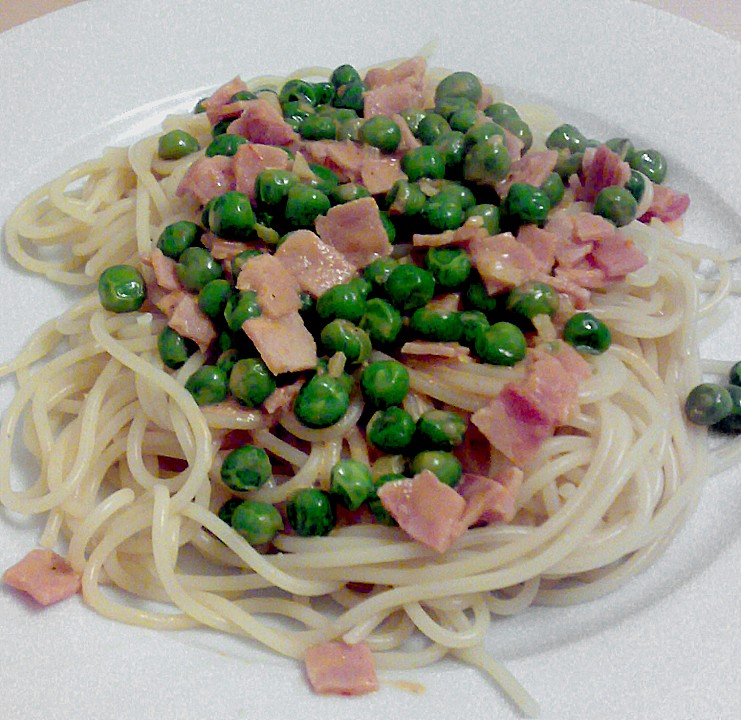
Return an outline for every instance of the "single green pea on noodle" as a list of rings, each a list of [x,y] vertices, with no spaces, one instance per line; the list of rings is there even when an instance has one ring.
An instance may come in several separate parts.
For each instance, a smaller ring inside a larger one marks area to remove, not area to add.
[[[532,697],[483,648],[490,622],[534,604],[572,604],[599,597],[649,563],[692,506],[710,464],[703,424],[733,435],[739,427],[738,365],[731,367],[727,386],[704,384],[694,333],[699,312],[719,305],[730,286],[721,282],[696,303],[696,259],[705,257],[727,275],[731,261],[697,244],[677,242],[690,198],[671,186],[671,170],[660,151],[636,148],[628,138],[593,139],[531,106],[516,108],[469,71],[437,72],[419,57],[362,73],[349,64],[281,79],[231,80],[200,101],[192,114],[169,117],[160,132],[127,148],[112,148],[36,192],[7,221],[5,241],[18,264],[58,282],[98,288],[35,338],[2,372],[18,372],[19,393],[3,419],[0,501],[14,513],[52,513],[39,541],[44,548],[67,541],[67,559],[89,605],[108,617],[159,629],[209,628],[243,636],[305,663],[315,691],[356,694],[378,689],[377,673],[428,664],[448,655],[480,667],[529,715],[537,711]],[[20,488],[10,469],[13,430],[22,419],[39,472],[32,488]],[[172,609],[156,613],[104,588],[107,584]],[[348,669],[341,687],[331,669],[333,653],[343,653]],[[53,260],[38,251],[41,238],[58,251]],[[203,569],[184,564],[185,553],[201,557]],[[5,582],[19,585],[12,568]]]

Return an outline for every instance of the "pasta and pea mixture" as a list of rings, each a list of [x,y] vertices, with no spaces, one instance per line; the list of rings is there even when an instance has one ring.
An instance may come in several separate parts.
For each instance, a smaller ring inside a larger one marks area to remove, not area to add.
[[[677,239],[689,198],[664,185],[667,164],[659,151],[638,149],[625,137],[596,141],[532,108],[514,109],[470,72],[432,73],[420,57],[363,76],[346,64],[325,75],[227,82],[186,116],[169,116],[160,133],[81,165],[31,195],[6,223],[7,250],[22,266],[56,281],[96,289],[40,331],[2,374],[15,373],[20,389],[3,419],[0,501],[13,512],[48,514],[41,547],[67,542],[66,557],[44,561],[79,583],[86,603],[110,618],[164,630],[204,626],[251,638],[287,656],[306,660],[310,681],[319,692],[363,693],[378,687],[374,671],[419,667],[450,655],[486,670],[528,715],[537,712],[535,702],[483,648],[492,616],[519,613],[533,603],[559,605],[585,601],[611,591],[653,561],[697,500],[708,465],[705,433],[685,419],[737,433],[741,411],[738,365],[726,386],[701,384],[695,322],[733,292],[729,255]],[[15,435],[38,460],[37,479],[26,489],[11,481],[10,458]],[[696,271],[702,259],[716,264],[719,279],[700,296]],[[169,610],[126,602],[129,595],[169,605]]]

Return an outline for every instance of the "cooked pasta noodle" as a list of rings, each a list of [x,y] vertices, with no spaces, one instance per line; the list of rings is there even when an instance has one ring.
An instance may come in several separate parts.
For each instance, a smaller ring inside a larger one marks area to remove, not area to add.
[[[232,430],[244,433],[286,470],[250,496],[271,503],[283,503],[297,488],[328,487],[330,469],[341,456],[371,462],[367,441],[357,425],[365,406],[357,394],[342,420],[327,429],[308,429],[289,410],[274,425],[258,410],[229,411],[219,406],[198,408],[183,383],[206,359],[197,351],[179,371],[166,371],[156,351],[163,318],[146,312],[116,315],[103,311],[94,292],[39,330],[21,354],[2,367],[2,375],[15,373],[19,389],[3,417],[0,435],[0,503],[22,514],[49,513],[41,544],[50,548],[65,538],[69,563],[83,575],[84,600],[99,613],[122,622],[169,630],[204,626],[252,639],[288,657],[302,658],[309,646],[335,638],[369,642],[379,668],[400,669],[433,663],[448,654],[481,668],[502,686],[527,715],[538,708],[510,674],[483,651],[491,618],[523,612],[532,604],[563,605],[591,600],[615,589],[654,560],[694,506],[712,462],[722,469],[739,460],[738,440],[710,459],[704,431],[685,424],[682,400],[703,374],[695,336],[697,319],[715,313],[729,293],[739,291],[730,269],[739,252],[725,253],[680,240],[658,221],[624,229],[650,255],[650,266],[592,296],[593,314],[609,323],[614,335],[610,352],[590,360],[592,376],[579,387],[579,409],[568,422],[569,431],[547,439],[526,471],[513,523],[471,528],[442,555],[415,541],[398,528],[375,525],[341,525],[327,537],[275,536],[275,553],[260,553],[216,514],[227,493],[218,480],[224,441]],[[78,166],[31,194],[8,219],[4,238],[10,254],[22,267],[61,283],[92,287],[106,265],[141,262],[164,226],[180,219],[194,219],[194,205],[175,191],[195,156],[169,162],[158,158],[156,134]],[[415,361],[409,360],[411,391],[405,406],[414,418],[441,404],[468,414],[486,405],[520,370],[473,363]],[[18,486],[10,463],[20,440],[37,462],[36,480],[28,487]],[[211,137],[206,115],[168,117],[162,129],[184,128],[205,145]],[[717,280],[701,280],[696,272],[701,261],[715,265]],[[169,609],[128,602],[129,595],[168,605]],[[179,470],[163,470],[162,457],[180,461]],[[262,78],[251,87],[282,84],[283,79]],[[552,127],[551,115],[541,113],[542,134]],[[536,129],[539,116],[530,109],[527,117]],[[421,635],[427,644],[410,646],[410,639]]]

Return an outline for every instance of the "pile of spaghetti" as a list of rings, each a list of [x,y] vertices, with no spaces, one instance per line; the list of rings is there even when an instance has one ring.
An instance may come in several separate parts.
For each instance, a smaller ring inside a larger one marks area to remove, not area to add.
[[[540,109],[511,107],[466,72],[435,75],[417,58],[361,76],[346,65],[320,79],[304,70],[285,80],[230,81],[188,115],[168,117],[160,133],[76,167],[27,198],[6,223],[6,247],[19,264],[56,282],[96,288],[65,314],[43,327],[2,374],[16,373],[19,389],[4,417],[0,437],[0,502],[15,513],[48,515],[40,546],[62,546],[88,605],[109,618],[159,629],[207,627],[255,640],[286,656],[308,660],[313,648],[366,649],[376,669],[423,667],[449,654],[485,669],[528,714],[536,711],[531,698],[484,647],[492,616],[516,614],[532,604],[566,605],[607,594],[653,561],[696,502],[707,467],[705,432],[687,425],[682,408],[688,390],[702,378],[695,334],[697,318],[716,309],[731,288],[729,261],[718,252],[677,239],[689,198],[664,186],[665,163],[658,152],[637,150],[626,138],[597,143]],[[38,461],[35,480],[26,488],[10,476],[18,439]],[[337,686],[309,667],[316,689],[361,693],[375,684]],[[696,273],[702,259],[714,263],[718,278],[701,297]]]

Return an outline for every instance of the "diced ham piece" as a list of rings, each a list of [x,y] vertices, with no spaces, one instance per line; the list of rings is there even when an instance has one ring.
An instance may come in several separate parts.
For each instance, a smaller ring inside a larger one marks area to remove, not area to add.
[[[215,328],[211,320],[200,308],[197,297],[188,293],[180,293],[175,304],[170,313],[165,312],[168,316],[168,325],[182,336],[196,342],[201,350],[205,352],[217,335]]]
[[[221,155],[211,157],[201,157],[191,164],[180,182],[176,192],[177,196],[187,195],[198,201],[201,205],[205,205],[210,199],[233,188],[234,180],[232,165],[232,158]]]
[[[465,499],[449,486],[443,483],[428,469],[412,477],[386,483],[378,489],[378,496],[383,506],[394,518],[402,529],[415,540],[441,553],[446,551],[457,537],[464,531],[461,521],[466,507]]]
[[[401,349],[401,353],[407,355],[439,357],[444,358],[454,358],[458,359],[467,358],[470,354],[470,349],[455,342],[442,342],[424,341],[423,340],[406,342]]]
[[[401,133],[401,141],[395,152],[398,154],[402,154],[410,150],[421,146],[422,143],[414,136],[408,124],[403,117],[395,113],[392,118],[399,128]]]
[[[592,370],[591,366],[577,350],[571,345],[562,340],[558,340],[553,343],[549,343],[548,353],[559,362],[567,372],[579,382],[586,380],[592,376]],[[538,355],[545,350],[541,348],[534,348],[533,354]]]
[[[456,486],[456,490],[466,501],[466,508],[462,523],[466,528],[474,525],[487,524],[495,522],[511,522],[516,513],[516,498],[524,476],[522,470],[513,466],[508,466],[499,472],[493,477],[464,473],[461,479]]]
[[[264,170],[271,169],[289,169],[293,160],[284,149],[275,146],[256,143],[247,143],[240,146],[233,157],[233,170],[236,190],[247,195],[254,204],[255,198],[255,185],[257,176]]]
[[[243,323],[242,328],[255,346],[271,373],[276,374],[312,369],[316,367],[318,361],[316,344],[313,337],[304,324],[298,312],[275,318],[271,318],[265,315],[248,319]]]
[[[335,206],[328,211],[326,215],[317,217],[315,221],[316,230],[322,241],[338,250],[355,267],[362,268],[368,265],[376,259],[390,255],[393,249],[380,217],[378,205],[372,197],[366,197]]]
[[[426,69],[426,61],[420,57],[415,57],[403,62],[391,69],[377,68],[370,70],[366,75],[365,81],[367,89],[364,95],[364,117],[368,118],[379,115],[390,116],[412,107],[420,107],[422,103],[422,94]]]
[[[320,694],[359,695],[377,691],[379,686],[373,655],[367,643],[363,642],[351,645],[343,642],[329,642],[309,647],[305,655],[305,663],[308,679],[314,691]]]
[[[239,290],[253,289],[257,294],[257,300],[263,313],[272,318],[278,318],[298,311],[301,306],[299,285],[295,276],[286,268],[277,256],[266,253],[248,259],[243,266],[237,279],[236,286]]]
[[[5,571],[2,578],[4,583],[31,596],[35,601],[44,606],[50,605],[75,595],[81,589],[81,574],[74,571],[71,565],[61,556],[49,549],[37,549],[32,551],[16,564]]]
[[[399,162],[396,158],[386,157],[367,157],[363,161],[360,167],[360,181],[372,196],[388,192],[397,180],[407,178],[401,169]]]
[[[587,212],[582,211],[573,215],[573,223],[571,235],[571,239],[578,243],[589,243],[607,240],[614,236],[616,230],[615,226],[603,217]]]
[[[302,379],[291,384],[277,388],[266,399],[263,403],[263,407],[266,412],[270,414],[275,414],[292,406],[295,399],[304,383]]]
[[[143,262],[150,265],[154,271],[156,281],[160,288],[167,291],[181,290],[182,286],[178,278],[176,271],[176,263],[173,259],[166,256],[159,248],[155,248],[148,257],[143,259]]]
[[[230,261],[235,257],[251,247],[246,243],[218,238],[214,236],[209,249],[211,254],[216,260],[223,261]],[[202,238],[202,243],[205,236],[211,234],[206,232]]]
[[[570,180],[576,199],[592,202],[602,189],[612,186],[624,186],[630,178],[631,172],[629,164],[607,146],[602,144],[596,148],[589,148],[584,154],[582,165],[581,177],[573,176]]]
[[[555,262],[555,254],[558,241],[557,236],[552,233],[538,227],[534,224],[524,224],[519,229],[517,235],[517,241],[531,252],[535,259],[538,272],[549,274]]]
[[[478,271],[489,294],[493,294],[505,289],[520,285],[527,280],[536,278],[539,274],[539,264],[537,258],[530,249],[516,240],[510,232],[475,239],[468,245],[473,265]]]
[[[594,265],[603,272],[607,280],[617,280],[622,279],[629,273],[641,268],[649,261],[641,249],[637,247],[633,241],[617,231],[610,239],[595,242],[590,258]]]
[[[317,298],[330,288],[346,282],[355,276],[357,268],[352,264],[335,248],[325,243],[314,233],[308,230],[298,230],[289,234],[274,254],[298,280],[301,289]]]
[[[244,102],[242,114],[233,122],[229,126],[227,133],[240,135],[255,143],[270,145],[287,146],[299,139],[298,135],[289,124],[285,121],[277,107],[262,97]]]
[[[235,109],[230,101],[233,95],[238,92],[249,90],[245,82],[238,76],[219,87],[209,98],[203,101],[209,121],[212,126],[216,124],[223,119],[229,117],[235,117],[240,113],[239,109]]]
[[[648,223],[651,219],[655,217],[665,222],[671,222],[682,217],[689,207],[690,201],[689,195],[676,191],[671,188],[656,184],[653,185],[653,199],[647,211],[640,218],[641,222]]]
[[[530,151],[520,158],[513,161],[507,178],[497,186],[496,190],[500,197],[504,198],[513,183],[526,183],[533,186],[538,187],[545,181],[555,168],[558,158],[558,153],[554,149],[544,151]]]

